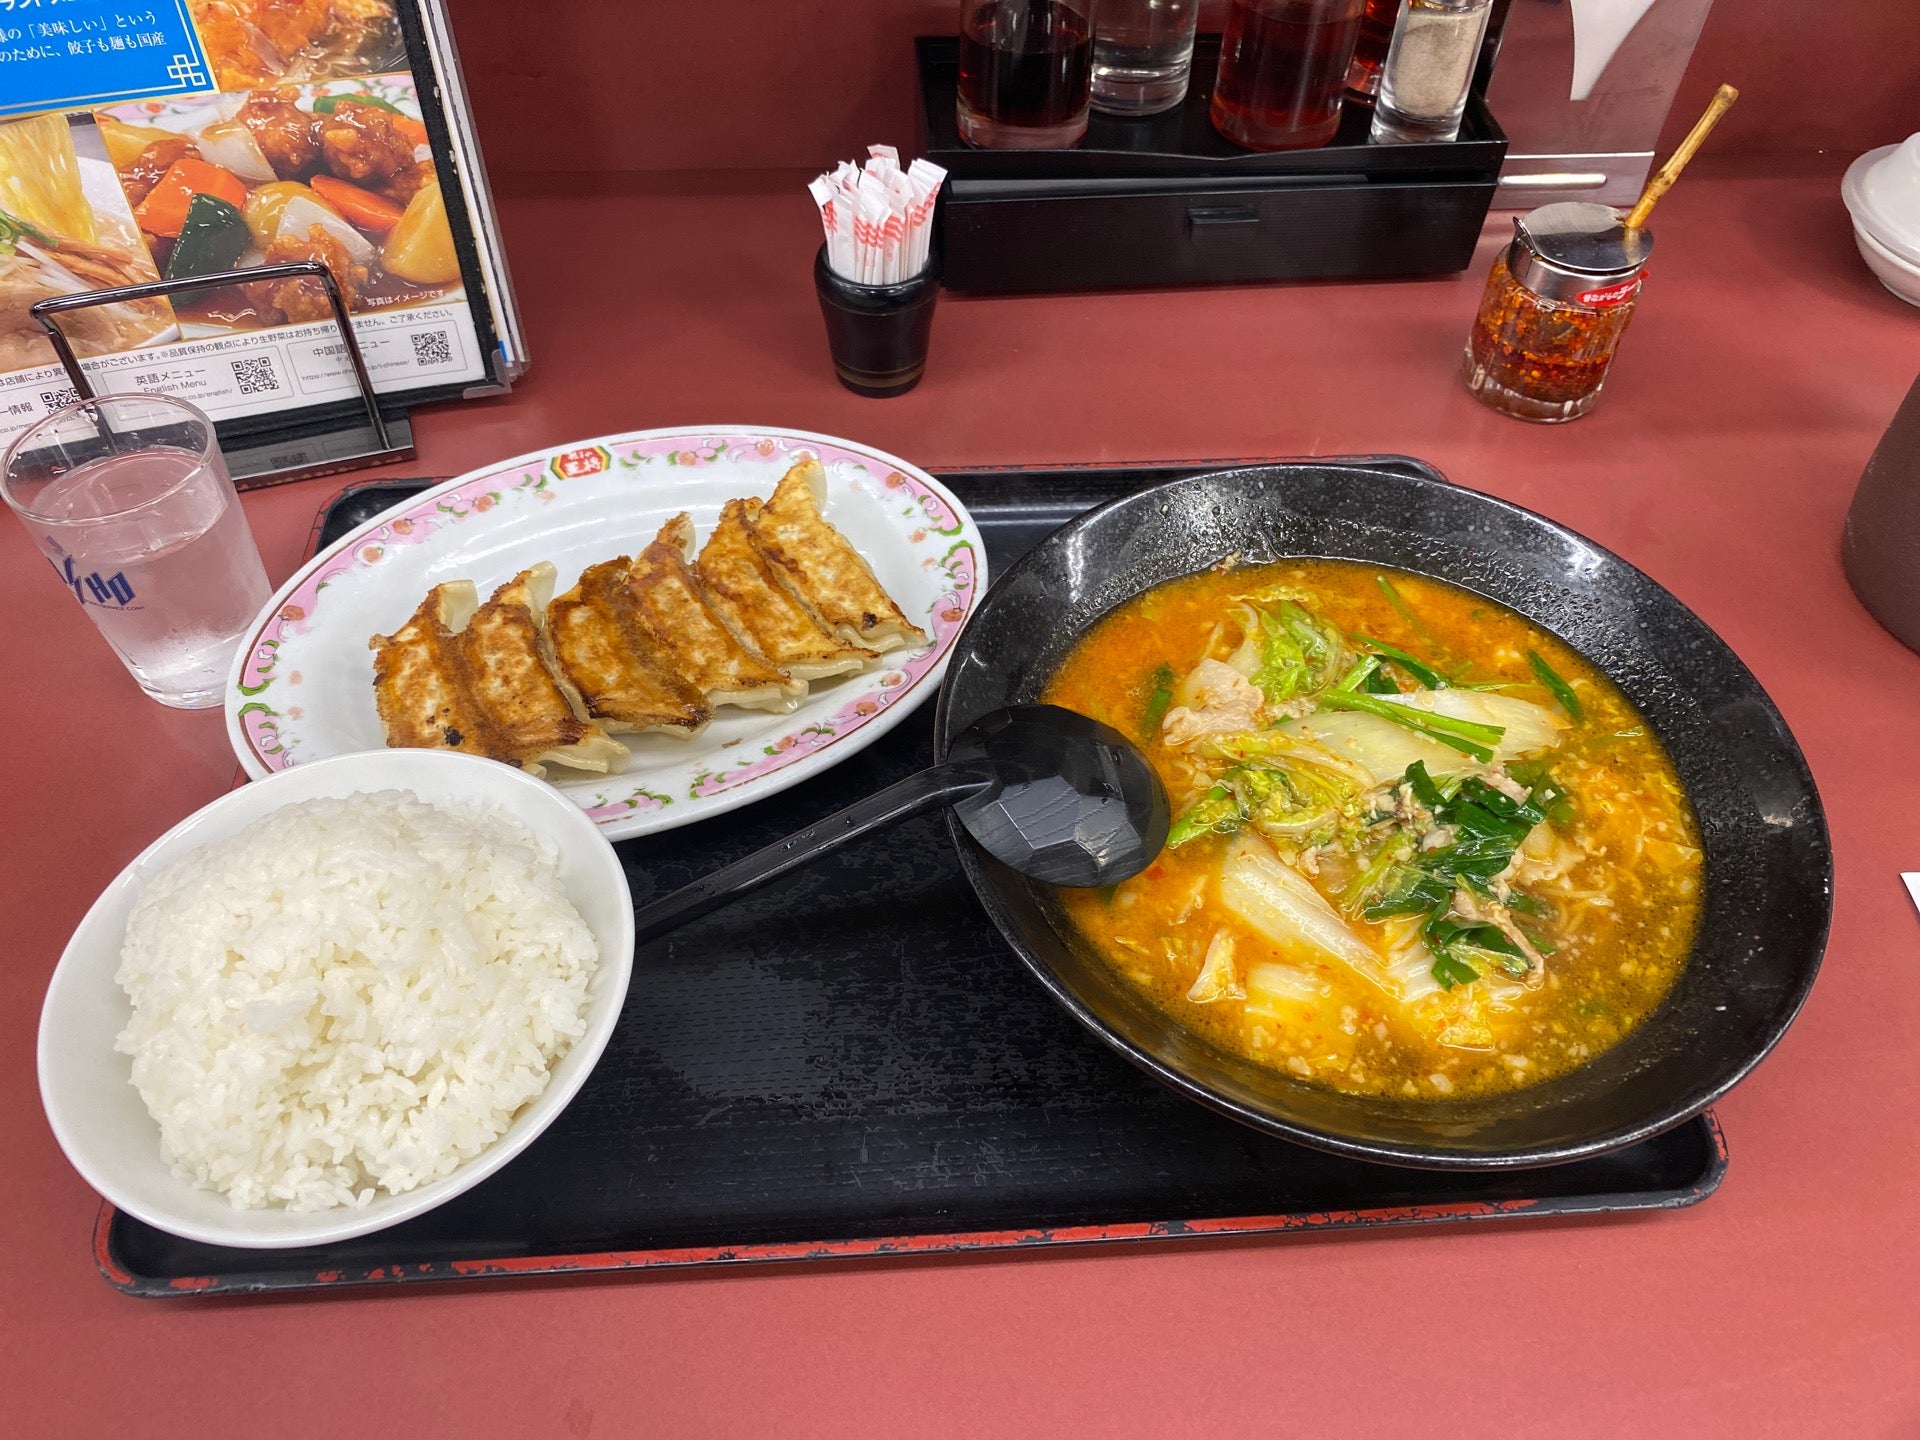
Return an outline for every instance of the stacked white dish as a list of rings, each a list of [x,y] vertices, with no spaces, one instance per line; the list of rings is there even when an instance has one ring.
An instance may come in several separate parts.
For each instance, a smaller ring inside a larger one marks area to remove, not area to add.
[[[1842,198],[1852,216],[1856,245],[1870,269],[1889,291],[1909,303],[1920,307],[1920,133],[1902,143],[1871,150],[1854,162],[1843,179]]]

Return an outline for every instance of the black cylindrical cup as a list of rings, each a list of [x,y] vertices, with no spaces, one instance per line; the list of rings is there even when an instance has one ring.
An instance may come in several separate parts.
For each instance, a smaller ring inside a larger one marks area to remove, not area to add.
[[[868,285],[848,281],[831,268],[824,243],[815,259],[814,278],[835,371],[845,387],[870,398],[894,396],[914,388],[924,373],[935,303],[938,295],[937,261],[931,259],[919,276],[895,285]]]

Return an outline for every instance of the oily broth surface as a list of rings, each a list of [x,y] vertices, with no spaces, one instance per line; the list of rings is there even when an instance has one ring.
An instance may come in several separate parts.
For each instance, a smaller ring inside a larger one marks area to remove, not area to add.
[[[1338,628],[1404,648],[1465,681],[1513,683],[1513,694],[1551,704],[1529,669],[1527,651],[1536,650],[1575,688],[1585,715],[1547,755],[1553,773],[1573,794],[1574,818],[1562,833],[1585,852],[1553,892],[1556,949],[1540,988],[1524,992],[1500,1018],[1491,1050],[1451,1048],[1392,1023],[1391,1001],[1343,965],[1285,954],[1226,910],[1211,893],[1228,837],[1209,834],[1162,855],[1146,873],[1108,892],[1062,891],[1065,913],[1101,957],[1181,1023],[1236,1054],[1344,1092],[1433,1099],[1458,1098],[1521,1088],[1565,1073],[1615,1044],[1656,1007],[1671,988],[1691,948],[1700,913],[1700,841],[1692,811],[1668,756],[1624,695],[1574,651],[1502,606],[1425,577],[1342,561],[1294,561],[1184,577],[1139,596],[1102,619],[1073,650],[1042,698],[1106,723],[1137,739],[1160,664],[1184,676],[1199,660],[1238,596],[1280,585]],[[1244,964],[1275,960],[1313,971],[1332,991],[1322,1002],[1275,1011],[1254,1001],[1222,998],[1203,1005],[1186,999],[1211,936],[1229,930]],[[1183,755],[1155,734],[1143,746],[1180,811],[1194,798],[1198,782]],[[1385,573],[1416,619],[1409,624],[1378,583]],[[1372,942],[1381,928],[1354,920],[1354,931]]]

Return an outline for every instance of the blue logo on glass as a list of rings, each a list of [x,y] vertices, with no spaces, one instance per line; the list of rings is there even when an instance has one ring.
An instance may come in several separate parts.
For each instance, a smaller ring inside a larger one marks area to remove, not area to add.
[[[214,88],[205,52],[188,12],[187,0],[0,0],[0,116],[85,108],[125,100],[206,92]]]
[[[69,556],[55,566],[65,583],[83,605],[90,603],[99,606],[127,609],[137,594],[122,572],[117,571],[110,577],[103,577],[97,570],[83,575],[79,573],[73,559]],[[0,0],[0,6],[4,6],[6,0]]]

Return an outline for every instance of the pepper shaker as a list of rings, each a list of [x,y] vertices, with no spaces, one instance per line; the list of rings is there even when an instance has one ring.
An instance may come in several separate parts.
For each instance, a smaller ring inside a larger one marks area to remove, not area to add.
[[[1493,0],[1401,0],[1397,22],[1381,71],[1371,136],[1376,142],[1453,140],[1459,132],[1471,83],[1492,10]]]

